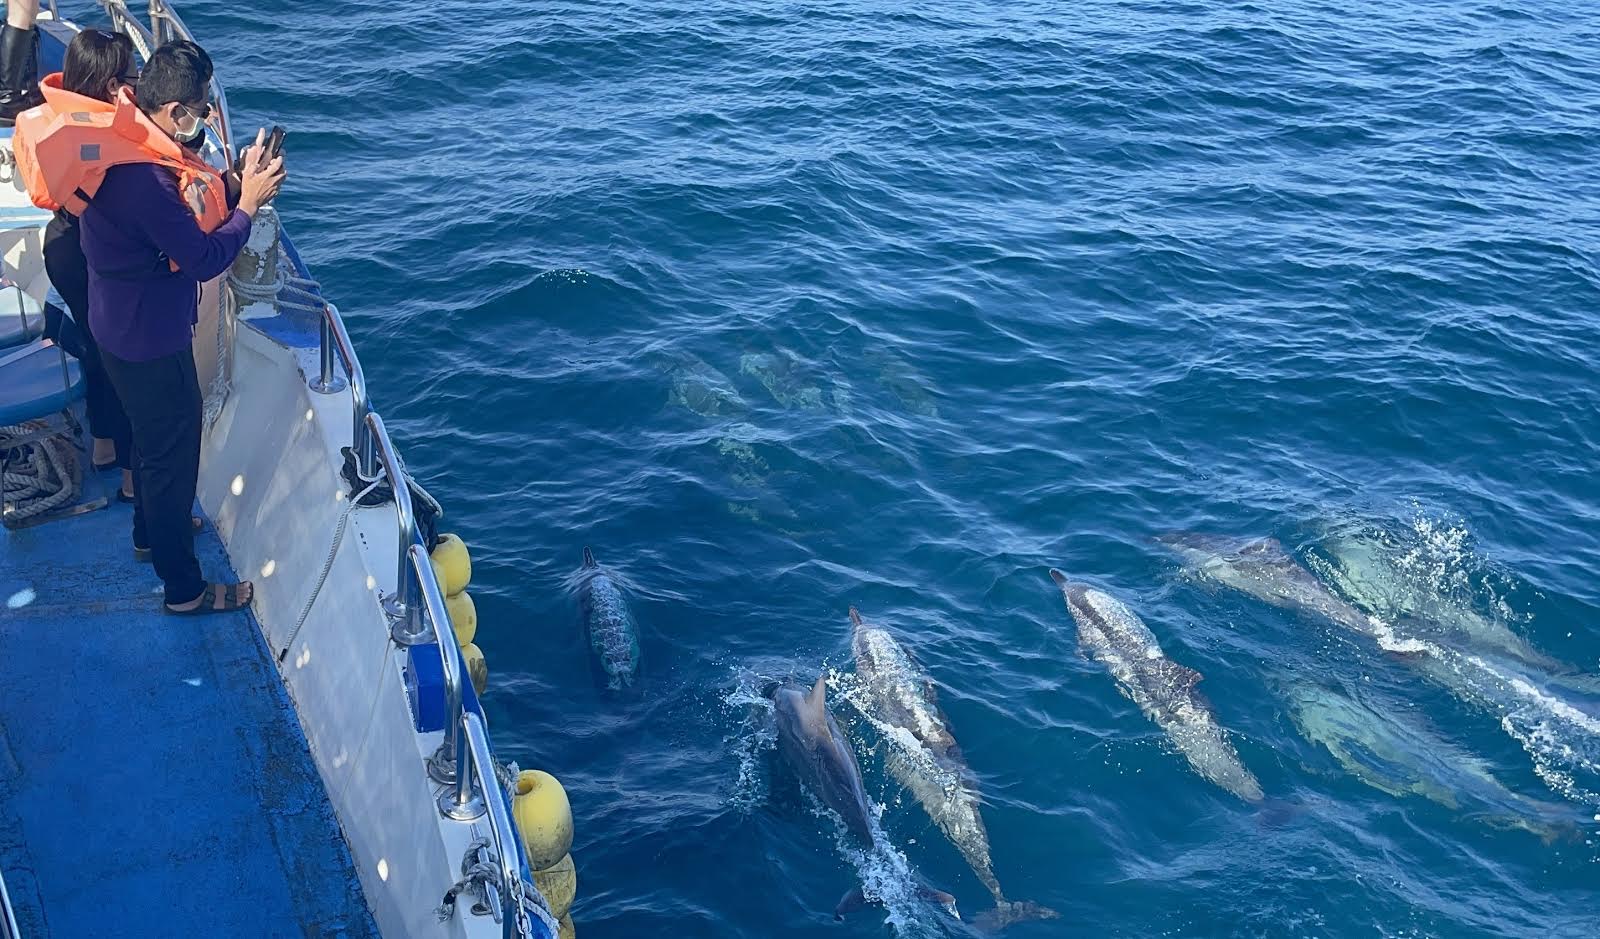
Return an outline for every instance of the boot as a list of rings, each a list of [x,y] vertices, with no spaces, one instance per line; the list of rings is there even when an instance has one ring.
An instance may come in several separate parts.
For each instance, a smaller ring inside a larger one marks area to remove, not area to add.
[[[0,127],[11,126],[19,113],[44,102],[38,86],[37,47],[38,35],[35,29],[19,30],[6,23],[0,30]]]

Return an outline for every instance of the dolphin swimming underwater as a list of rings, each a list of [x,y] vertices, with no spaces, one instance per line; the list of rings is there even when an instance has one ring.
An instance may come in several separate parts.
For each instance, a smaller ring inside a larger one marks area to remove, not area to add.
[[[777,749],[780,756],[805,786],[840,817],[848,831],[863,845],[873,849],[878,846],[877,830],[873,823],[860,769],[850,745],[827,708],[825,679],[823,675],[808,692],[792,682],[781,683],[771,694],[777,731]],[[859,886],[846,894],[836,909],[837,917],[865,903],[865,895]],[[953,897],[941,891],[921,886],[920,891],[958,918]]]
[[[989,929],[1031,919],[1053,919],[1060,914],[1034,903],[1007,901],[994,872],[987,830],[980,811],[981,799],[975,780],[939,706],[934,683],[887,630],[865,623],[856,608],[851,607],[852,647],[866,715],[884,729],[887,748],[886,766],[892,776],[910,791],[944,835],[950,840],[993,896],[997,907],[979,919]]]
[[[622,592],[608,572],[598,565],[590,548],[584,547],[583,552],[583,565],[579,575],[580,608],[593,651],[600,667],[606,673],[609,687],[615,690],[630,686],[637,677],[640,653],[637,628]]]
[[[1279,608],[1316,614],[1364,635],[1376,635],[1380,628],[1369,617],[1334,593],[1308,569],[1297,561],[1276,538],[1246,540],[1186,533],[1160,536],[1156,540],[1177,554],[1190,572]]]
[[[1392,713],[1381,712],[1356,699],[1314,683],[1300,681],[1286,691],[1291,719],[1306,739],[1324,747],[1351,774],[1369,786],[1396,797],[1418,795],[1496,828],[1526,830],[1548,843],[1579,835],[1576,816],[1568,809],[1534,800],[1505,788],[1483,760],[1442,739],[1421,724]]]
[[[1540,652],[1501,621],[1484,615],[1467,599],[1436,559],[1421,558],[1384,538],[1346,532],[1326,539],[1320,547],[1328,559],[1314,558],[1311,564],[1347,597],[1370,614],[1391,620],[1404,618],[1433,625],[1444,631],[1443,642],[1506,656],[1524,664],[1555,674],[1570,672],[1572,667]]]
[[[1382,650],[1402,655],[1406,665],[1462,700],[1495,714],[1503,730],[1528,750],[1547,785],[1570,798],[1588,799],[1588,795],[1575,795],[1570,780],[1575,772],[1586,777],[1600,773],[1600,712],[1571,693],[1588,694],[1569,677],[1553,677],[1528,670],[1526,662],[1496,656],[1487,651],[1459,648],[1409,629],[1403,634],[1380,618],[1364,614],[1323,585],[1312,572],[1297,562],[1275,538],[1243,542],[1203,535],[1174,535],[1158,539],[1183,557],[1190,571],[1270,604],[1295,611],[1315,613],[1375,641]]]
[[[1051,568],[1050,575],[1060,587],[1077,626],[1080,651],[1104,665],[1127,696],[1166,733],[1198,774],[1246,801],[1257,804],[1263,800],[1261,785],[1243,764],[1205,699],[1194,689],[1202,674],[1167,658],[1150,629],[1122,602],[1099,590],[1069,580],[1061,571]]]

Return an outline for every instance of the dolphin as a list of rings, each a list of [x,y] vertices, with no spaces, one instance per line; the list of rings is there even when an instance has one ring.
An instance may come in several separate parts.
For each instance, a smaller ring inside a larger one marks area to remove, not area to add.
[[[1499,620],[1485,616],[1447,582],[1448,572],[1416,568],[1415,559],[1384,543],[1382,539],[1355,534],[1334,536],[1321,545],[1329,560],[1316,559],[1311,563],[1341,592],[1369,614],[1391,620],[1405,618],[1437,626],[1446,632],[1442,637],[1448,644],[1454,642],[1511,658],[1521,663],[1558,674],[1571,671],[1571,667],[1542,653]]]
[[[878,848],[878,831],[872,820],[861,772],[853,751],[827,707],[825,679],[822,675],[809,691],[791,682],[781,684],[771,692],[777,731],[777,751],[802,783],[841,818],[850,834],[867,848]],[[858,886],[844,896],[836,908],[836,918],[866,902],[863,890]],[[947,893],[922,886],[921,891],[959,919],[953,897]]]
[[[1057,918],[1059,913],[1034,903],[1007,901],[994,872],[987,831],[980,812],[981,796],[938,701],[934,683],[888,630],[865,623],[856,608],[851,606],[852,646],[866,715],[884,729],[888,748],[886,764],[890,774],[909,790],[963,857],[995,899],[996,908],[979,919],[988,929],[1026,920]]]
[[[1276,538],[1240,540],[1200,534],[1161,535],[1156,540],[1177,554],[1190,572],[1279,608],[1319,615],[1363,635],[1374,636],[1381,631],[1381,625],[1335,594],[1309,570],[1298,562]]]
[[[772,353],[745,353],[740,360],[740,374],[754,377],[767,391],[777,403],[785,409],[822,410],[824,406],[822,388],[812,383],[805,367],[791,353],[781,351]]]
[[[1401,655],[1408,666],[1460,699],[1497,714],[1503,729],[1530,752],[1547,783],[1563,793],[1569,784],[1558,781],[1576,768],[1584,773],[1600,772],[1600,760],[1594,756],[1595,741],[1600,739],[1600,716],[1582,702],[1563,697],[1564,691],[1579,691],[1570,676],[1554,681],[1525,669],[1526,665],[1484,652],[1458,648],[1409,631],[1403,636],[1381,618],[1364,614],[1331,591],[1272,538],[1241,543],[1203,535],[1175,535],[1158,539],[1179,553],[1193,572],[1275,606],[1317,614],[1374,640],[1383,651]],[[1563,767],[1552,775],[1547,767]]]
[[[637,676],[640,653],[637,628],[622,592],[611,575],[597,563],[591,549],[586,546],[583,550],[582,568],[579,575],[580,608],[593,651],[613,691],[632,685]]]
[[[1202,674],[1166,657],[1152,632],[1124,603],[1099,590],[1069,580],[1061,571],[1051,568],[1050,575],[1060,588],[1077,626],[1080,652],[1104,665],[1130,699],[1166,733],[1198,774],[1251,804],[1263,801],[1263,788],[1243,763],[1204,698],[1194,689]]]
[[[669,393],[669,403],[680,406],[699,416],[708,418],[737,417],[748,412],[748,407],[731,381],[721,372],[698,357],[686,354],[670,370],[671,389]]]
[[[1305,738],[1326,748],[1348,772],[1369,786],[1398,798],[1417,795],[1497,828],[1526,830],[1548,843],[1578,835],[1577,819],[1567,810],[1515,793],[1503,785],[1483,760],[1436,736],[1427,727],[1394,714],[1381,712],[1360,701],[1314,683],[1300,681],[1286,691],[1291,719]]]

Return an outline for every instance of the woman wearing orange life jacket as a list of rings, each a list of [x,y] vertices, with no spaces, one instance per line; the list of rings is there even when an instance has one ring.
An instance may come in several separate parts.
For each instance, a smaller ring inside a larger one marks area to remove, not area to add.
[[[78,216],[61,207],[47,227],[42,246],[49,280],[69,308],[79,341],[77,351],[85,378],[87,416],[94,442],[93,460],[97,468],[120,467],[123,473],[118,498],[131,503],[133,496],[131,457],[131,431],[125,411],[101,364],[99,349],[89,325],[87,264],[79,241]],[[127,36],[88,28],[78,34],[68,46],[59,86],[64,90],[110,104],[121,89],[137,81],[132,43]]]

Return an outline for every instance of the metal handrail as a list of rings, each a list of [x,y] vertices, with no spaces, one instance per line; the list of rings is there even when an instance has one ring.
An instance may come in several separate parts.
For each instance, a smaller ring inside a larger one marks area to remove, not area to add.
[[[0,939],[22,939],[20,928],[17,922],[3,875],[0,873]]]
[[[374,440],[365,420],[371,412],[364,375],[350,338],[336,307],[331,303],[326,303],[320,325],[320,346],[321,370],[318,382],[310,384],[311,389],[320,393],[334,393],[343,389],[334,382],[333,361],[335,351],[342,361],[352,393],[352,449],[356,456],[358,473],[365,479],[375,479],[377,471],[377,454]]]
[[[411,546],[418,543],[420,538],[409,487],[402,465],[378,413],[368,411],[365,420],[367,432],[374,442],[380,463],[388,479],[393,496],[398,525],[399,545],[395,593],[383,597],[383,606],[391,621],[391,637],[399,644],[405,646],[420,644],[426,639],[427,629],[421,624],[417,601],[418,579],[414,577],[409,552]]]
[[[489,892],[491,913],[497,923],[501,923],[503,939],[525,939],[533,934],[523,902],[524,883],[520,872],[513,825],[503,793],[493,771],[494,764],[483,717],[476,712],[464,711],[462,715],[462,729],[479,790],[483,794],[499,878],[498,895]]]
[[[463,683],[459,656],[455,653],[454,636],[447,609],[427,552],[421,544],[412,544],[408,552],[413,574],[418,585],[424,611],[441,656],[446,703],[445,739],[428,762],[429,774],[434,780],[453,788],[440,796],[440,809],[445,815],[455,818],[475,818],[482,814],[481,804],[468,815],[472,800],[468,775],[458,771],[466,756],[459,728],[463,701]]]

